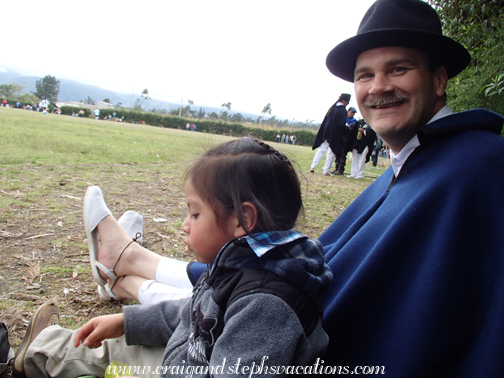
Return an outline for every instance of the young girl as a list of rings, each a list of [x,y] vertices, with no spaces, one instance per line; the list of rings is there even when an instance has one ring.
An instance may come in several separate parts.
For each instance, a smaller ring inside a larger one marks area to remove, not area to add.
[[[186,236],[185,242],[199,262],[206,263],[209,267],[196,284],[191,298],[166,301],[151,305],[124,306],[123,313],[94,318],[77,331],[64,330],[58,326],[46,328],[27,345],[24,368],[28,376],[66,376],[70,370],[74,376],[88,374],[102,375],[112,359],[133,367],[148,366],[148,376],[254,376],[278,374],[289,366],[312,366],[323,354],[329,339],[321,327],[322,307],[321,295],[333,276],[325,263],[321,244],[292,230],[302,206],[300,184],[296,173],[287,157],[259,140],[243,138],[212,147],[187,171],[185,188],[188,214],[182,226]],[[101,197],[95,187],[86,193],[85,218],[91,252],[97,247],[97,233],[101,239],[100,253],[109,256],[99,263],[105,270],[112,286],[114,277],[127,275],[138,268],[126,268],[139,257],[151,271],[146,277],[155,276],[160,257],[130,240],[101,201],[91,201],[89,196]],[[115,245],[123,245],[122,252],[110,253]]]

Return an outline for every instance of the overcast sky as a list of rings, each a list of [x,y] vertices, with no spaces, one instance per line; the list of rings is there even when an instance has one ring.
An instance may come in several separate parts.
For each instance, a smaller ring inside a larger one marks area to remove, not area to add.
[[[50,1],[3,1],[0,9],[2,14],[0,70],[13,65],[22,73],[53,76],[95,84],[108,89],[137,94],[147,87],[152,97],[178,102],[192,100],[196,106],[217,106],[230,101],[232,110],[259,113],[267,103],[271,103],[273,115],[283,118],[321,122],[327,110],[342,92],[353,93],[353,85],[331,75],[325,65],[326,56],[333,47],[356,33],[360,20],[373,0],[201,0],[85,1]],[[350,105],[357,106],[353,97]]]

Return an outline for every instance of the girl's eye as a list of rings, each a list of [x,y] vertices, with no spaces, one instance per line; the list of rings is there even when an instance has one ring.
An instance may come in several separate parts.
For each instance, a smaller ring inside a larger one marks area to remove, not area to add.
[[[190,215],[191,219],[197,219],[197,218],[199,214],[192,214]]]

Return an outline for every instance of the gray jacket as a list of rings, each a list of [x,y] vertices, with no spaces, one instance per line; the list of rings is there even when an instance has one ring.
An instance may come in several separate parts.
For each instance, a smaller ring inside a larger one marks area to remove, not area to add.
[[[156,345],[167,344],[162,364],[166,370],[163,376],[198,377],[221,376],[260,376],[283,375],[288,367],[312,366],[324,353],[329,340],[320,323],[323,311],[321,295],[332,278],[332,273],[325,263],[322,247],[318,241],[303,238],[282,246],[277,246],[259,259],[244,239],[236,239],[228,243],[221,251],[211,269],[203,274],[195,286],[192,298],[187,300],[169,301],[147,306],[128,306],[124,308],[126,340],[128,344]]]

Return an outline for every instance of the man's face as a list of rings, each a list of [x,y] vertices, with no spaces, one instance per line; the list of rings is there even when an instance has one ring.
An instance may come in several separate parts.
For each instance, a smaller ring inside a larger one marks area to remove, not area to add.
[[[352,118],[355,114],[355,112],[353,111],[348,111],[347,114],[347,118]]]
[[[448,80],[444,66],[431,73],[428,66],[429,62],[426,54],[420,50],[403,47],[382,47],[362,52],[357,59],[355,73],[355,91],[359,108],[364,119],[391,147],[393,152],[398,153],[407,142],[416,134],[419,128],[426,124],[429,120],[445,103],[443,95]]]

